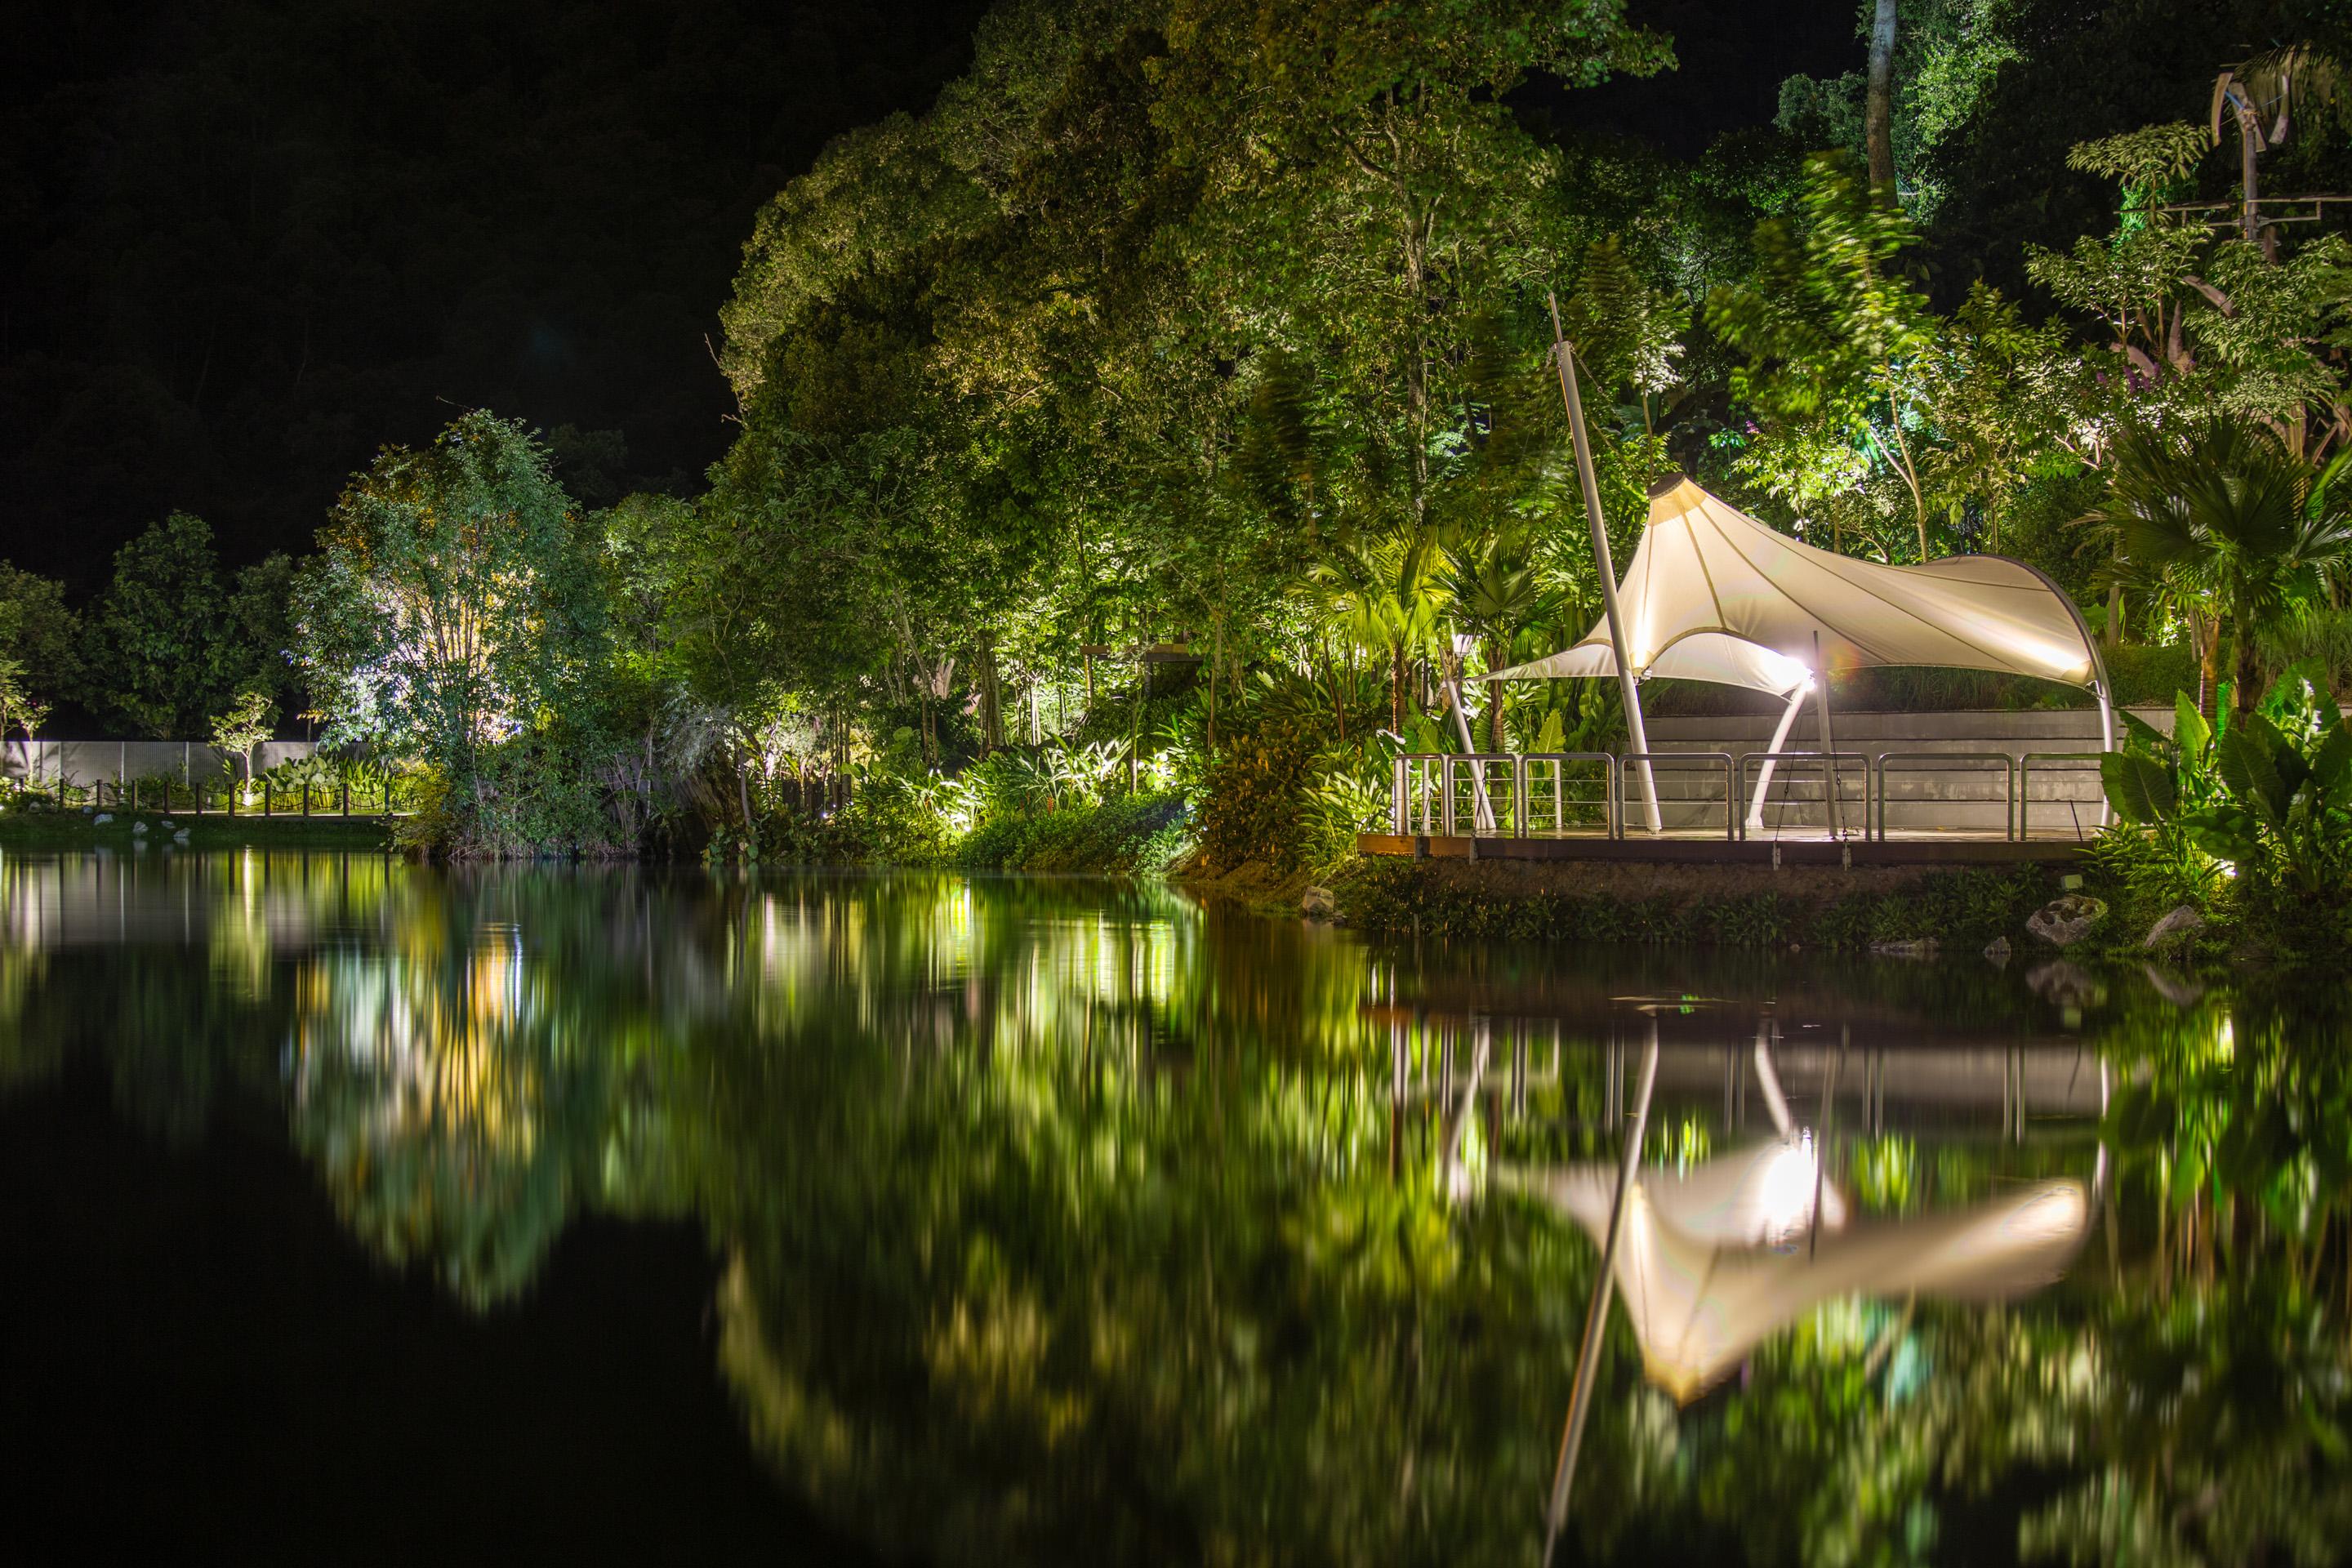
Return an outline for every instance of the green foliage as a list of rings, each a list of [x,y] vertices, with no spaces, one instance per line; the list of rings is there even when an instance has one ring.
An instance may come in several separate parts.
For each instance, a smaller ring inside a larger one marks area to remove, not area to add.
[[[226,592],[224,607],[230,631],[215,647],[212,674],[216,689],[226,691],[257,690],[290,705],[301,695],[293,651],[295,634],[293,621],[297,565],[291,557],[278,552],[237,571]]]
[[[2168,739],[2134,719],[2126,749],[2101,759],[2108,800],[2125,824],[2106,836],[2126,841],[2105,851],[2111,873],[2126,885],[2153,887],[2200,906],[2210,901],[2216,867],[2225,867],[2237,881],[2235,896],[2262,935],[2291,952],[2329,952],[2352,935],[2352,729],[2322,683],[2298,669],[2281,680],[2252,712],[2224,716],[2219,726],[2209,726],[2185,694],[2179,700],[2175,731]]]
[[[2236,643],[2235,677],[2241,707],[2250,706],[2260,679],[2259,636],[2296,604],[2320,595],[2352,562],[2352,512],[2329,481],[2336,469],[2317,476],[2271,439],[2216,417],[2193,427],[2182,440],[2164,431],[2130,430],[2116,442],[2116,467],[2106,500],[2085,519],[2112,547],[2114,578],[2187,613],[2207,656],[2209,678],[2225,628]]]
[[[1155,874],[1164,870],[1182,849],[1189,812],[1180,795],[1138,795],[1076,805],[1044,815],[1001,816],[981,826],[954,847],[952,863],[968,870]]]
[[[2182,180],[2205,154],[2208,143],[2205,133],[2193,124],[2175,121],[2147,125],[2135,131],[2081,142],[2070,150],[2065,162],[2069,168],[2101,175],[2122,184],[2126,211],[2147,221],[2147,213],[2168,187]]]
[[[1208,866],[1223,871],[1254,865],[1283,876],[1304,864],[1309,848],[1300,806],[1314,781],[1316,757],[1310,738],[1276,726],[1263,725],[1220,749],[1210,767],[1207,799],[1201,812],[1201,843]]]
[[[2266,667],[2282,669],[2301,664],[2319,673],[2325,683],[2341,698],[2352,695],[2352,608],[2336,608],[2312,601],[2263,626],[2257,638]]]
[[[2078,356],[2055,377],[2077,430],[2068,443],[2087,457],[2097,458],[2108,432],[2221,419],[2270,427],[2298,456],[2342,436],[2343,425],[2335,406],[2342,373],[2327,353],[2331,326],[2345,298],[2352,252],[2340,236],[2326,235],[2276,261],[2243,239],[2220,239],[2200,225],[2144,222],[2128,216],[2112,237],[2083,237],[2069,253],[2029,248],[2027,272],[2063,304],[2098,324],[2108,353]],[[2122,359],[2131,374],[2113,374],[2115,358]]]
[[[1906,206],[1924,223],[1937,216],[1953,177],[1946,167],[1955,144],[1964,142],[2003,68],[2024,57],[2025,41],[2021,36],[2032,14],[2015,0],[1905,0],[1895,37],[1892,142],[1899,191]],[[1863,156],[1865,73],[1856,69],[1833,79],[1788,78],[1780,86],[1775,124],[1807,149],[1836,149]],[[1856,36],[1867,40],[1873,11],[1861,8]]]
[[[47,708],[79,692],[82,675],[83,634],[79,616],[65,604],[63,584],[0,561],[0,658],[15,662],[22,705],[19,716]],[[21,727],[20,717],[7,721]]]
[[[87,700],[102,720],[144,737],[174,738],[200,733],[218,702],[214,668],[226,616],[210,529],[200,518],[175,511],[117,552],[112,579],[87,623]]]
[[[0,658],[0,732],[13,729],[30,740],[46,721],[49,708],[32,695],[24,679],[22,663],[15,658]]]
[[[1919,560],[1930,554],[1922,474],[1907,427],[1918,425],[1927,392],[1925,371],[1935,327],[1925,300],[1901,272],[1897,258],[1915,240],[1915,229],[1899,208],[1877,199],[1843,157],[1821,155],[1809,160],[1796,217],[1766,219],[1755,231],[1756,264],[1750,279],[1717,290],[1707,300],[1708,326],[1747,357],[1730,374],[1730,391],[1773,425],[1773,437],[1741,456],[1740,467],[1764,488],[1805,513],[1832,507],[1875,466],[1901,481],[1915,516]]]

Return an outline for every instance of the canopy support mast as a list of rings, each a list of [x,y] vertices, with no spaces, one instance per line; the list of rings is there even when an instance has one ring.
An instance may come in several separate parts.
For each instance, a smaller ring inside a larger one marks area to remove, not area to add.
[[[1468,723],[1459,677],[1451,674],[1444,679],[1444,687],[1453,710],[1465,758],[1475,758],[1478,752]],[[1496,833],[1496,825],[1481,763],[1471,760],[1475,801],[1475,832],[1490,835]]]
[[[1602,599],[1619,676],[1633,752],[1642,759],[1639,764],[1648,829],[1654,835],[1664,831],[1635,673],[1628,653],[1617,594],[1617,585],[1601,506],[1595,472],[1573,364],[1573,353],[1562,332],[1555,293],[1547,291],[1555,335],[1555,353],[1572,438],[1577,468],[1590,530]]]
[[[1812,634],[1815,655],[1814,690],[1818,703],[1828,821],[1833,837],[1841,839],[1846,837],[1829,700],[1829,675],[1822,654],[1820,633]]]
[[[1646,1037],[1631,1126],[1627,1131],[1600,1261],[1584,1322],[1567,1420],[1546,1516],[1546,1538],[1541,1563],[1549,1568],[1570,1504],[1586,1418],[1606,1331],[1606,1321],[1615,1284],[1614,1268],[1623,1228],[1627,1197],[1640,1163],[1660,1054],[1659,1026],[1654,1012],[1646,1016]]]
[[[1768,759],[1760,765],[1755,796],[1749,805],[1747,819],[1747,831],[1752,835],[1761,835],[1765,809],[1779,754],[1782,752],[1810,689],[1811,681],[1798,686],[1790,695],[1786,708],[1769,743]]]

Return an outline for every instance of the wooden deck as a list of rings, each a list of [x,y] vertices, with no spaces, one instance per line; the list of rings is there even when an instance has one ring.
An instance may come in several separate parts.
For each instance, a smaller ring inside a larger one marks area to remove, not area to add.
[[[1719,832],[1704,835],[1630,836],[1620,840],[1599,835],[1518,838],[1360,834],[1358,850],[1367,856],[1507,860],[1611,862],[1694,865],[1959,866],[2031,864],[2066,865],[2078,861],[2089,846],[2074,837],[2012,840],[1992,836],[1932,835],[1836,840],[1817,837],[1728,840]]]

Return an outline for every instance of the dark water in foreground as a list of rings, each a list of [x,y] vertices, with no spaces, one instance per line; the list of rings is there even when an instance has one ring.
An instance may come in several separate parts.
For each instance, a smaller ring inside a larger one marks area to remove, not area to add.
[[[1654,1026],[1657,1084],[1561,1560],[2334,1562],[2352,1528],[2352,1075],[2332,994],[2205,990],[2157,970],[1744,960],[1663,952],[1396,947],[1092,882],[529,873],[445,877],[363,858],[0,860],[0,1531],[100,1554],[220,1541],[250,1559],[705,1558],[747,1549],[763,1561],[1535,1563],[1618,1150]]]

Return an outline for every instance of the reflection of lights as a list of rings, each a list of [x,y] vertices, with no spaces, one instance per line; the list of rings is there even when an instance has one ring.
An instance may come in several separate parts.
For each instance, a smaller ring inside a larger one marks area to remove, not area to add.
[[[1778,651],[1757,645],[1755,651],[1757,661],[1763,671],[1777,683],[1779,690],[1790,691],[1801,686],[1809,691],[1813,684],[1812,673],[1803,662]]]
[[[1765,1155],[1757,1177],[1753,1227],[1748,1233],[1776,1241],[1804,1230],[1811,1222],[1820,1182],[1820,1165],[1811,1131],[1807,1129],[1799,1140],[1774,1145]]]

